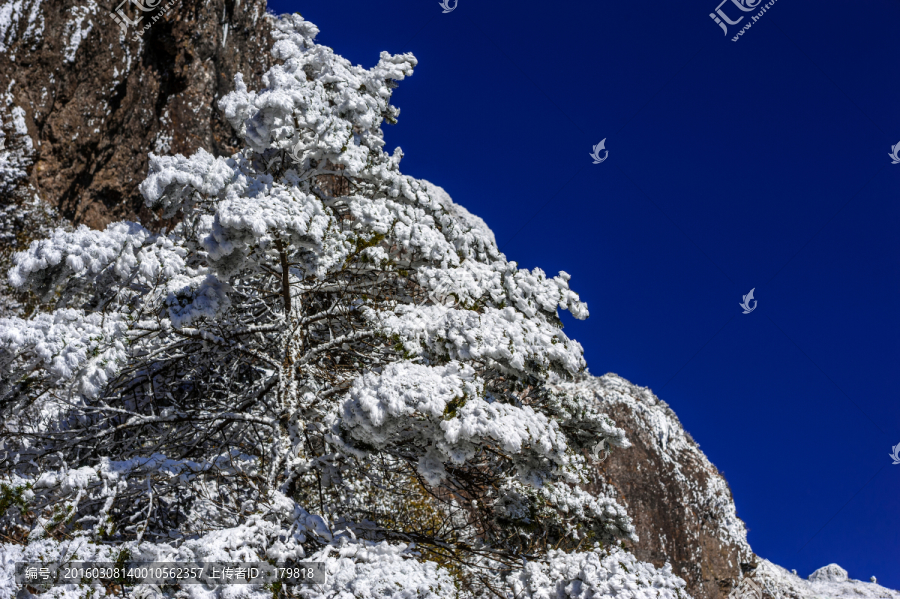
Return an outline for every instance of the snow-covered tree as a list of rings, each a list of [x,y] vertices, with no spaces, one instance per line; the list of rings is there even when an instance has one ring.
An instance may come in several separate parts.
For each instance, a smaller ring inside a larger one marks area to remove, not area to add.
[[[385,153],[381,123],[393,123],[400,112],[390,104],[392,89],[417,65],[414,56],[382,53],[377,66],[364,70],[314,42],[316,27],[295,14],[274,21],[276,65],[263,77],[263,91],[251,91],[239,75],[220,107],[247,147],[226,159],[201,150],[191,156],[151,156],[149,175],[140,187],[149,208],[175,226],[155,232],[131,221],[111,224],[103,231],[61,229],[17,255],[8,280],[45,302],[32,317],[0,320],[1,496],[2,569],[14,560],[77,553],[82,557],[180,561],[293,560],[323,561],[330,572],[328,585],[280,589],[307,597],[676,597],[685,584],[670,572],[640,563],[622,549],[620,539],[636,539],[629,516],[613,499],[584,492],[598,447],[626,446],[625,434],[592,403],[553,390],[551,383],[584,370],[581,346],[563,334],[558,309],[586,319],[589,311],[567,284],[570,276],[520,268],[501,254],[489,229],[434,185],[399,173],[400,151]],[[252,596],[272,597],[272,589],[249,589]]]

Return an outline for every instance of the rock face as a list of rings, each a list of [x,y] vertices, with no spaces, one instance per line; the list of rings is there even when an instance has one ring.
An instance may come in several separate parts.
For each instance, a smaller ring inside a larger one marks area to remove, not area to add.
[[[746,572],[752,571],[757,561],[747,542],[745,524],[737,517],[731,493],[726,481],[682,426],[674,412],[647,389],[634,385],[613,373],[600,377],[587,376],[569,387],[571,392],[589,394],[602,404],[606,413],[627,432],[631,447],[615,450],[600,466],[599,485],[612,485],[633,519],[640,540],[631,548],[639,559],[661,565],[670,561],[674,572],[686,580],[689,592],[697,599],[719,599],[726,596]]]
[[[136,188],[147,173],[148,152],[189,154],[202,147],[217,154],[230,154],[236,147],[236,138],[216,107],[216,100],[233,88],[233,76],[240,72],[249,80],[257,80],[268,66],[270,42],[265,0],[137,0],[100,3],[95,0],[3,0],[0,4],[0,122],[0,197],[5,205],[32,189],[69,221],[100,228],[114,219],[141,216],[149,223]]]
[[[847,571],[835,564],[820,568],[806,580],[754,554],[747,542],[745,525],[737,516],[731,492],[724,478],[682,426],[674,412],[647,388],[636,386],[613,373],[599,377],[585,376],[574,383],[560,384],[572,393],[587,394],[596,399],[617,425],[627,431],[631,447],[615,449],[599,468],[597,485],[614,488],[633,519],[640,540],[630,548],[639,559],[661,566],[667,561],[686,582],[688,590],[695,599],[724,599],[730,595],[747,599],[900,599],[900,593],[870,582],[849,579]]]

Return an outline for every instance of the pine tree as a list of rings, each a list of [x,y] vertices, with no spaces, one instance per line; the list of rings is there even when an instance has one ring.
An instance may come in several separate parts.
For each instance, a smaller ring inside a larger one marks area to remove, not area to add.
[[[377,65],[366,71],[314,42],[317,28],[296,15],[276,20],[273,53],[280,63],[265,73],[262,92],[250,91],[240,76],[219,105],[246,146],[228,159],[201,150],[191,156],[151,156],[150,173],[140,188],[149,209],[176,226],[154,232],[135,222],[115,222],[102,231],[60,229],[16,256],[9,282],[42,298],[43,309],[30,317],[0,320],[3,492],[9,507],[1,522],[6,555],[52,559],[79,544],[81,557],[178,561],[293,560],[324,561],[331,575],[326,586],[283,587],[279,592],[307,597],[595,597],[620,594],[667,598],[682,595],[684,583],[669,571],[638,562],[620,547],[620,539],[636,540],[630,518],[616,500],[583,492],[598,446],[627,446],[626,435],[591,402],[558,392],[552,384],[585,370],[581,346],[563,334],[558,309],[587,319],[587,307],[569,287],[567,273],[552,277],[506,260],[484,223],[453,202],[440,187],[399,173],[400,151],[386,154],[381,124],[396,122],[399,111],[390,104],[392,89],[417,66],[414,56],[382,54]],[[250,588],[250,594],[271,598],[273,590]]]

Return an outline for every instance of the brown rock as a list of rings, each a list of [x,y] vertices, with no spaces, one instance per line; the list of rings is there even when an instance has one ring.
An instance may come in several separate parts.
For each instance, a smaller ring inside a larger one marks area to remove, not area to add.
[[[129,20],[142,19],[124,32],[107,8],[91,0],[19,0],[13,8],[10,29],[0,32],[0,91],[9,91],[13,105],[24,108],[29,137],[34,141],[27,182],[67,220],[99,228],[116,219],[141,217],[150,223],[137,188],[147,172],[148,152],[189,154],[202,147],[216,154],[230,154],[237,149],[237,140],[215,105],[218,99],[233,88],[233,76],[240,71],[248,81],[257,81],[269,65],[269,22],[265,14],[265,0],[175,0],[167,10],[167,0],[141,0],[154,9],[143,13],[135,3],[125,2],[120,7]],[[11,109],[0,105],[0,113]]]
[[[631,447],[615,449],[599,467],[600,475],[596,489],[612,487],[632,518],[640,540],[630,547],[639,559],[661,566],[670,562],[674,572],[686,580],[689,592],[696,599],[723,599],[746,572],[754,568],[757,560],[747,542],[745,525],[737,516],[730,489],[724,478],[682,426],[674,412],[646,388],[636,386],[613,373],[600,377],[587,376],[573,385],[575,392],[592,394],[601,404],[604,412],[626,431]]]

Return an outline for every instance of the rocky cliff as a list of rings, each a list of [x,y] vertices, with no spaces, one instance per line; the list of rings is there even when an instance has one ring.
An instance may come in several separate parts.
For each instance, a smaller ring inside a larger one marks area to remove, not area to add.
[[[747,541],[745,525],[737,516],[733,498],[727,482],[683,427],[674,411],[647,388],[636,386],[613,373],[599,377],[586,376],[574,383],[562,384],[570,393],[589,394],[604,407],[606,413],[628,432],[631,447],[615,450],[600,466],[596,484],[613,487],[633,518],[639,540],[631,549],[639,559],[661,565],[670,562],[674,571],[686,580],[689,591],[695,599],[717,599],[730,596],[743,599],[900,599],[900,593],[870,582],[849,579],[846,571],[834,564],[819,569],[806,580],[754,554]]]
[[[189,154],[202,147],[217,153],[232,153],[237,142],[215,105],[218,98],[232,89],[234,75],[239,72],[249,79],[257,79],[267,67],[269,40],[264,0],[138,0],[98,4],[95,0],[1,0],[0,5],[0,110],[3,134],[0,140],[0,188],[4,206],[33,189],[65,219],[99,228],[112,220],[139,215],[143,209],[136,188],[147,172],[148,152]]]
[[[632,548],[639,559],[661,565],[669,560],[678,575],[685,579],[693,596],[698,599],[716,599],[727,595],[744,574],[753,570],[757,562],[747,542],[745,524],[738,518],[728,484],[683,427],[673,411],[647,389],[632,384],[613,373],[600,377],[587,376],[574,384],[563,384],[572,393],[587,394],[599,401],[616,424],[627,431],[631,447],[615,450],[600,466],[598,485],[612,485],[632,516],[640,541]]]

